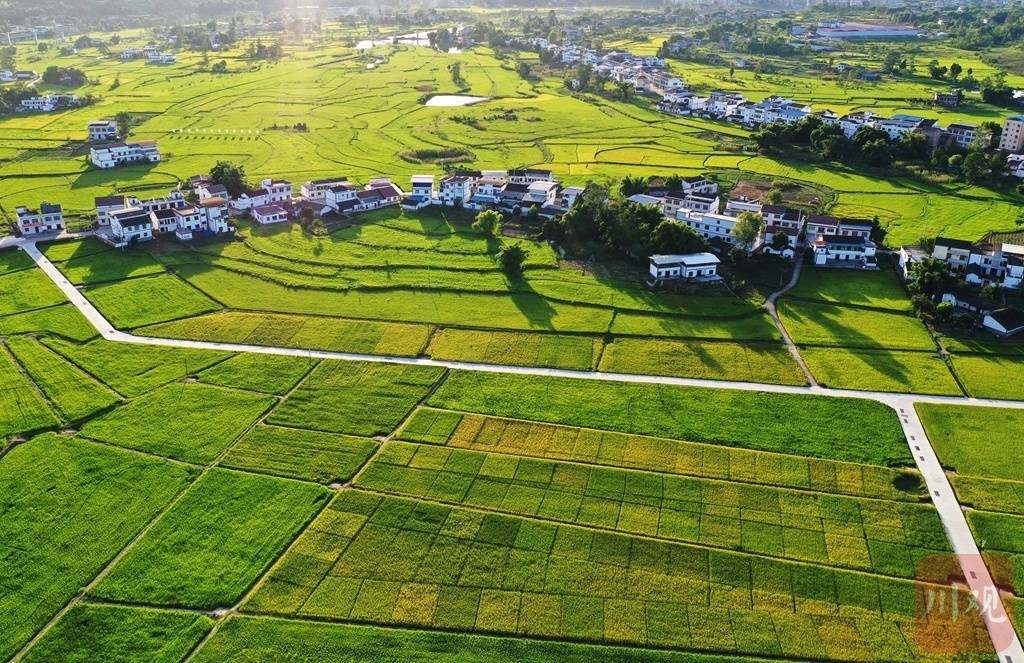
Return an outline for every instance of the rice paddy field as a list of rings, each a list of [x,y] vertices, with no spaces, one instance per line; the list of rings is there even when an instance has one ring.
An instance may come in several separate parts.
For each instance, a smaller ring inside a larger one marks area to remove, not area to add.
[[[893,408],[875,400],[594,380],[116,343],[103,340],[22,252],[0,250],[0,587],[0,659],[92,661],[345,660],[730,663],[767,660],[916,661],[991,660],[992,646],[977,614],[963,613],[956,624],[921,608],[927,594],[949,588],[919,577],[923,560],[950,558],[950,546]],[[342,174],[356,179],[437,170],[398,156],[419,146],[466,146],[478,167],[545,164],[569,182],[669,172],[792,178],[835,190],[838,210],[878,210],[896,240],[933,231],[970,238],[1001,220],[1016,201],[993,192],[871,177],[839,167],[826,171],[719,148],[719,137],[742,135],[735,127],[659,115],[646,105],[569,95],[555,79],[527,80],[486,48],[450,55],[405,46],[377,48],[375,68],[350,48],[321,43],[292,46],[282,62],[251,63],[228,53],[230,75],[200,73],[193,55],[167,67],[44,54],[33,65],[82,63],[104,90],[98,106],[51,115],[0,119],[0,207],[49,198],[88,215],[92,197],[117,190],[156,194],[224,157],[244,163],[250,174],[301,180]],[[568,262],[543,241],[479,235],[461,214],[383,212],[317,237],[292,226],[268,230],[242,224],[234,240],[186,247],[159,242],[120,254],[91,239],[46,244],[45,254],[117,327],[143,335],[512,365],[804,385],[806,380],[762,306],[762,291],[650,294],[628,268]],[[1014,397],[1016,357],[962,340],[939,343],[915,317],[894,273],[808,271],[778,310],[817,381],[841,388]],[[1024,477],[1003,457],[1020,455],[1019,411],[924,405],[920,413],[979,540],[994,558],[1008,559],[1007,595],[1016,605],[1024,583]],[[146,114],[137,137],[158,139],[168,160],[154,166],[96,174],[73,147],[87,122],[119,108]],[[492,99],[456,110],[423,106],[420,95],[460,91]],[[522,279],[506,278],[495,256],[514,242],[529,252]],[[899,99],[846,90],[846,107],[899,107]],[[786,76],[753,80],[740,73],[749,95],[797,82]],[[446,66],[460,61],[467,90],[457,89]],[[718,75],[695,67],[698,85]],[[309,132],[273,128],[302,121]]]
[[[990,230],[1011,229],[1018,195],[948,182],[877,176],[836,163],[818,166],[735,151],[732,141],[746,133],[731,124],[661,115],[647,98],[624,102],[587,94],[570,94],[558,74],[525,79],[516,72],[515,60],[480,46],[455,55],[409,45],[381,45],[368,54],[322,39],[286,45],[286,56],[277,62],[247,60],[240,50],[221,53],[230,73],[216,75],[202,68],[199,53],[179,53],[176,65],[158,66],[103,57],[90,48],[76,55],[19,51],[19,59],[41,71],[51,64],[81,67],[93,82],[74,92],[100,97],[93,106],[53,114],[28,114],[0,119],[0,206],[9,214],[16,205],[59,200],[71,214],[91,216],[94,197],[120,191],[160,194],[183,178],[209,169],[219,159],[238,161],[255,177],[284,177],[296,182],[342,174],[360,180],[387,173],[402,182],[417,172],[441,172],[438,165],[402,158],[416,150],[453,148],[469,151],[467,166],[490,168],[543,165],[571,184],[593,179],[611,183],[626,175],[695,174],[709,170],[725,181],[751,176],[786,179],[832,190],[837,214],[880,219],[889,226],[889,243],[898,244],[935,234],[973,239]],[[778,93],[833,111],[872,110],[884,114],[907,112],[938,118],[943,125],[959,121],[1000,120],[1005,113],[976,100],[952,110],[916,107],[914,100],[929,97],[944,85],[920,75],[875,83],[843,84],[791,63],[775,62],[779,73],[763,75],[740,69],[731,79],[725,67],[673,60],[671,70],[698,90],[731,89],[756,100]],[[87,122],[123,110],[139,114],[135,138],[158,140],[164,162],[103,172],[89,168],[82,145]],[[979,80],[994,68],[971,55],[935,43],[923,47],[945,62],[949,57],[972,67]],[[488,98],[479,104],[455,108],[424,105],[424,95],[457,93]],[[657,39],[621,46],[643,52],[657,49]],[[144,36],[125,34],[121,46],[143,45]],[[458,62],[463,82],[453,82],[449,66]],[[301,132],[289,128],[300,121],[309,127]],[[844,53],[852,62],[865,56]]]
[[[319,655],[343,646],[367,656],[438,656],[466,661],[513,654],[523,660],[724,661],[757,659],[944,660],[919,642],[917,564],[950,549],[891,409],[872,401],[448,371],[439,368],[125,345],[43,329],[4,337],[4,357],[18,369],[1,373],[16,382],[27,417],[5,421],[11,441],[0,456],[0,484],[6,484],[1,538],[17,552],[2,559],[21,591],[5,595],[4,657],[24,651],[26,660],[91,660],[99,653],[127,660],[179,660],[196,647],[200,661],[235,654],[269,660],[316,645]],[[611,370],[645,358],[703,356],[754,378],[776,374],[800,383],[775,344],[596,336],[520,331],[489,332],[509,348],[479,340],[487,330],[442,327],[418,339],[437,356],[464,346],[484,359],[580,356],[579,367]],[[308,316],[224,310],[158,324],[170,326],[223,315],[219,333],[311,334],[331,326],[301,325]],[[170,269],[103,283],[127,284],[180,277]],[[418,329],[412,322],[390,322],[360,342],[379,342],[395,329]],[[975,625],[965,641],[979,656],[989,651],[985,632]],[[105,254],[74,255],[52,246],[61,265]],[[734,304],[711,299],[689,305],[729,310]],[[625,302],[643,313],[644,295],[639,291]],[[650,315],[667,315],[662,301],[648,301]],[[50,523],[68,521],[55,546]]]

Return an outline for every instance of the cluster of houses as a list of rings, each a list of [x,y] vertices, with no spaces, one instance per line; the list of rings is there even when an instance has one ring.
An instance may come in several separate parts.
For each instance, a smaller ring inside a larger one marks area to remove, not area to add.
[[[548,46],[547,50],[552,53],[563,65],[570,66],[580,64],[590,65],[599,77],[630,85],[638,92],[665,98],[687,89],[683,81],[666,70],[664,59],[654,56],[637,56],[627,52],[613,51],[603,54],[591,49],[581,48],[575,45],[561,46]],[[571,87],[577,88],[580,84],[576,78],[569,82]]]
[[[766,221],[753,245],[753,251],[793,259],[799,239],[803,236],[814,257],[814,265],[866,269],[877,269],[876,246],[871,239],[873,222],[806,213],[801,210],[739,198],[727,201],[722,214],[716,183],[704,177],[684,178],[681,189],[677,191],[649,189],[647,193],[629,197],[632,202],[658,207],[666,218],[676,220],[688,226],[705,239],[718,252],[740,244],[735,234],[735,227],[739,216],[745,212],[757,213]],[[785,244],[776,241],[776,237],[785,237]]]
[[[89,158],[91,163],[98,168],[107,169],[127,165],[141,163],[158,163],[161,159],[160,153],[155,141],[148,141],[120,142],[113,142],[94,145],[90,148]]]
[[[13,71],[6,69],[0,69],[0,83],[23,82],[28,82],[35,81],[39,76],[36,71],[26,70]]]
[[[930,251],[917,246],[901,247],[898,254],[898,263],[901,274],[905,280],[912,280],[912,266],[926,257],[939,259],[949,266],[950,274],[962,279],[968,286],[978,287],[993,284],[1007,289],[1018,290],[1024,282],[1024,234],[990,232],[977,242],[938,237]],[[1024,331],[1024,312],[1011,307],[999,307],[992,301],[978,296],[976,291],[968,289],[943,294],[942,301],[951,303],[957,313],[976,317],[984,328],[999,336],[1010,336]]]

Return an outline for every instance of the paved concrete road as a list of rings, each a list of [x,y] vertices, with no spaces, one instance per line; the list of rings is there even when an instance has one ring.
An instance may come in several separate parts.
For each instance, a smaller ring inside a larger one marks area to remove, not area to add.
[[[613,373],[534,367],[511,366],[394,356],[383,356],[277,347],[135,336],[115,329],[105,318],[38,249],[34,241],[17,241],[43,271],[64,293],[106,340],[110,341],[157,346],[220,350],[289,356],[435,366],[458,370],[695,387],[793,394],[815,394],[846,398],[872,399],[890,406],[897,412],[915,462],[922,475],[950,542],[971,588],[979,597],[994,593],[995,603],[991,615],[986,615],[986,624],[1002,663],[1024,663],[1024,650],[1016,633],[1006,631],[1006,623],[998,621],[1006,612],[988,570],[980,560],[979,551],[957,498],[928,439],[915,409],[916,403],[940,403],[973,406],[993,406],[1024,409],[1024,401],[1019,401],[832,389],[814,385],[805,387],[716,380]]]

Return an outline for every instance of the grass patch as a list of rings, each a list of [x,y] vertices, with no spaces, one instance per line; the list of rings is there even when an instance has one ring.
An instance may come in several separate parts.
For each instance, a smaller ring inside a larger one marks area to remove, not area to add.
[[[119,398],[105,386],[100,384],[84,372],[38,341],[23,336],[7,339],[7,346],[27,372],[66,421],[77,421],[118,402]]]
[[[506,332],[444,328],[435,333],[427,350],[427,354],[436,359],[509,365],[542,366],[582,370],[591,370],[601,342],[597,337],[538,333]]]
[[[984,478],[957,474],[950,477],[961,504],[983,510],[1024,515],[1024,482]]]
[[[778,308],[780,318],[793,339],[798,345],[816,345],[858,348],[877,348],[919,350],[934,350],[936,346],[928,331],[920,321],[908,315],[782,299]]]
[[[442,661],[449,663],[490,663],[501,659],[520,663],[584,663],[588,661],[617,663],[735,663],[735,658],[708,654],[549,641],[521,638],[511,638],[343,624],[315,623],[264,617],[232,616],[196,655],[196,663],[210,663],[243,658],[254,663],[270,663],[293,657],[301,659],[380,661],[390,660],[423,663]]]
[[[48,242],[41,245],[39,249],[51,262],[62,262],[111,251],[111,248],[100,240],[92,237],[77,239],[71,239],[54,242]]]
[[[57,420],[39,393],[17,366],[5,347],[0,343],[0,440],[13,433],[29,431],[57,424]]]
[[[233,605],[327,499],[329,491],[311,484],[217,469],[213,469],[190,488],[183,498],[163,516],[95,588],[94,595],[113,600],[209,609]]]
[[[186,317],[208,312],[221,308],[218,304],[173,275],[160,275],[126,280],[89,288],[86,294],[89,299],[115,327],[129,329],[172,319]]]
[[[62,305],[10,315],[0,316],[0,336],[6,336],[34,332],[46,332],[73,340],[82,342],[95,338],[98,334],[95,329],[72,304],[68,303]]]
[[[1024,381],[1024,357],[1020,356],[1015,357],[991,355],[968,355],[954,354],[952,358],[953,367],[971,397],[1016,400],[1024,400],[1024,391],[1020,388]]]
[[[34,260],[25,252],[17,248],[11,248],[0,250],[0,275],[6,274],[12,272],[30,268],[35,266]]]
[[[801,385],[806,384],[801,370],[787,350],[779,345],[760,345],[723,342],[709,343],[651,339],[619,338],[605,348],[599,367],[601,371],[660,375]]]
[[[87,422],[81,431],[85,436],[117,445],[199,464],[209,463],[226,447],[247,428],[275,401],[271,398],[245,392],[198,384],[172,384],[155,391],[144,398],[134,400],[100,417]]]
[[[878,466],[751,450],[725,446],[512,419],[505,419],[420,407],[397,434],[401,439],[475,450],[669,473],[882,499],[917,500],[923,495],[923,482],[915,470],[899,470]]]
[[[323,361],[310,375],[268,418],[269,422],[294,427],[364,436],[385,434],[393,430],[424,396],[443,374],[443,369],[428,367],[341,361]]]
[[[66,302],[63,293],[40,269],[27,269],[0,275],[0,316],[53,306]]]
[[[184,658],[213,626],[214,621],[204,615],[148,609],[78,603],[28,652],[24,659],[27,663],[57,661],[88,663],[92,661],[151,661],[155,663],[176,663]]]
[[[272,394],[282,395],[292,388],[315,364],[314,360],[287,356],[251,353],[240,353],[207,369],[198,374],[199,379],[207,383]]]
[[[278,346],[332,351],[409,356],[417,355],[427,342],[430,327],[426,325],[380,322],[367,320],[351,320],[342,318],[225,311],[160,324],[142,329],[140,333],[152,336]]]
[[[377,447],[370,439],[291,428],[258,425],[248,432],[228,451],[221,463],[225,466],[299,479],[327,483],[348,481]]]
[[[27,641],[137,533],[190,479],[191,471],[183,466],[47,433],[13,449],[0,461],[0,490],[4,515],[0,522],[0,539],[8,552],[0,557],[0,574],[7,589],[0,596],[0,657],[7,659]]]
[[[902,311],[911,311],[912,307],[908,296],[895,271],[885,270],[872,271],[862,270],[838,270],[823,268],[805,268],[796,287],[787,293],[787,296],[804,299],[840,304],[850,304]]]
[[[231,355],[227,352],[117,343],[99,339],[83,344],[76,344],[57,339],[44,339],[44,343],[123,395],[130,397],[137,396],[167,383],[197,372]]]
[[[1024,469],[1019,464],[1006,462],[1008,458],[1016,458],[1024,454],[1024,437],[1020,433],[1024,428],[1024,410],[920,403],[916,406],[929,438],[944,466],[955,469],[959,474],[1024,482]]]
[[[145,251],[137,250],[115,251],[111,250],[69,259],[56,265],[68,280],[77,285],[88,285],[121,280],[131,278],[165,273],[164,267]]]
[[[453,372],[429,401],[430,406],[531,420],[730,445],[762,450],[882,465],[909,463],[910,457],[894,411],[874,401],[804,395],[739,392],[722,390],[509,375]]]
[[[804,347],[800,352],[812,373],[821,385],[829,388],[949,395],[962,395],[960,388],[943,359],[937,355],[925,352],[882,350],[850,350],[843,348]]]

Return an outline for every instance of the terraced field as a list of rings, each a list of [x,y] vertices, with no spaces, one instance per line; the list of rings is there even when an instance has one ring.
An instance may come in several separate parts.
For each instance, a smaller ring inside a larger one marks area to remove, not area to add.
[[[440,166],[404,159],[401,155],[423,148],[466,149],[472,166],[487,168],[544,164],[570,184],[595,179],[609,183],[629,175],[695,174],[710,170],[729,182],[741,176],[784,178],[832,190],[837,213],[869,218],[877,216],[887,225],[893,245],[936,234],[974,239],[991,229],[1010,229],[1019,196],[956,184],[878,177],[835,163],[820,167],[738,152],[729,142],[746,133],[725,123],[665,116],[645,98],[622,102],[586,94],[569,94],[559,75],[527,80],[517,75],[514,60],[500,58],[484,46],[453,55],[405,45],[378,47],[373,54],[384,61],[368,70],[367,57],[339,44],[289,44],[287,56],[278,62],[251,63],[239,51],[220,53],[232,73],[217,75],[201,69],[200,54],[180,53],[178,64],[162,67],[102,58],[87,48],[78,56],[21,52],[39,70],[50,64],[82,67],[95,82],[74,91],[101,97],[95,106],[54,114],[21,115],[0,120],[0,205],[3,209],[57,199],[73,214],[91,215],[93,197],[112,193],[117,186],[142,193],[159,193],[221,159],[239,161],[256,177],[284,177],[296,181],[343,174],[361,181],[385,172],[401,182],[419,171],[441,172]],[[699,90],[729,88],[757,100],[774,93],[795,97],[821,109],[917,113],[938,118],[944,123],[1000,119],[999,110],[978,103],[956,110],[920,109],[911,100],[926,98],[943,85],[922,76],[851,87],[824,80],[813,71],[759,76],[742,70],[726,81],[728,69],[690,62],[672,62],[673,71]],[[79,146],[87,120],[109,116],[120,109],[145,115],[135,137],[158,140],[166,159],[161,164],[100,172],[89,168]],[[489,101],[461,108],[425,107],[420,98],[427,94],[461,93],[487,97]],[[458,62],[463,82],[454,83],[448,65]],[[123,46],[143,44],[142,36],[124,35]],[[288,128],[300,121],[310,128],[302,133]],[[943,54],[970,62],[970,53]],[[979,60],[974,73],[993,70]]]

